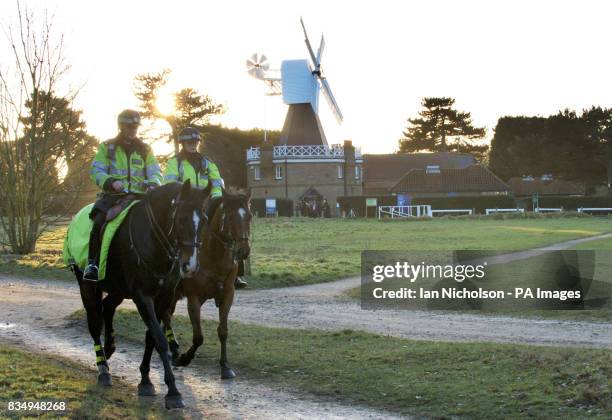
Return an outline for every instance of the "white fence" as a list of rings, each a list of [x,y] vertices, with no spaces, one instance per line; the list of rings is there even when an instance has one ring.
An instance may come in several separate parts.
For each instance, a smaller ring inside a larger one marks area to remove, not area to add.
[[[577,209],[577,210],[579,213],[588,212],[601,212],[603,211],[608,212],[612,212],[612,208],[587,208],[582,207]]]
[[[500,209],[496,208],[489,208],[485,209],[486,216],[487,215],[494,213],[524,213],[524,208],[504,208]]]
[[[418,205],[414,206],[379,206],[377,209],[378,219],[385,217],[397,218],[420,217],[432,217],[432,211],[430,205]]]
[[[433,216],[447,214],[463,214],[472,215],[474,211],[473,209],[437,209],[435,210],[431,210]]]
[[[534,211],[538,213],[551,212],[562,212],[563,210],[563,208],[546,208],[536,207]]]

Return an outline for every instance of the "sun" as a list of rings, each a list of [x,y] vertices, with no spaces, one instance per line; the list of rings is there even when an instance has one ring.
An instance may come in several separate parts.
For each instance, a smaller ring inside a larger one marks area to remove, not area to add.
[[[156,100],[156,106],[158,111],[163,115],[168,115],[172,114],[175,110],[175,95],[167,89],[161,89],[158,93]]]

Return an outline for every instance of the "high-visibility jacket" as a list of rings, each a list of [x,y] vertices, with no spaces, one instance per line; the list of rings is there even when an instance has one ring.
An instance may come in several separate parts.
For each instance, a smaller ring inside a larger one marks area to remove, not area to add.
[[[163,181],[160,167],[149,146],[139,140],[135,140],[134,147],[129,157],[121,144],[118,137],[101,143],[91,166],[90,177],[100,188],[106,191],[114,191],[111,184],[117,180],[123,182],[124,192],[144,193],[149,185],[161,185]]]
[[[189,179],[192,186],[203,189],[207,187],[209,182],[212,184],[211,197],[221,197],[223,182],[218,168],[214,162],[205,156],[201,156],[201,167],[197,174],[195,169],[188,159],[184,158],[179,154],[168,161],[164,176],[165,183],[174,182],[183,182]]]

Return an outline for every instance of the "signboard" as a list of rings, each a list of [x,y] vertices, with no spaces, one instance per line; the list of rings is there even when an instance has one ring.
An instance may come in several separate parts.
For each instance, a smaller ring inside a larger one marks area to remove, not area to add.
[[[377,199],[375,198],[366,198],[366,206],[369,207],[376,207],[377,205]]]
[[[409,206],[411,202],[411,198],[409,194],[398,194],[397,197],[397,206]]]
[[[276,199],[274,198],[266,198],[266,216],[271,215],[275,216],[277,214]]]

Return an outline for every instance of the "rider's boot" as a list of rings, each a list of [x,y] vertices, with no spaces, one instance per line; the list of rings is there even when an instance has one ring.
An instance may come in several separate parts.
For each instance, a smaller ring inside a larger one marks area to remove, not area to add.
[[[98,265],[96,260],[94,259],[89,259],[88,265],[85,268],[83,274],[83,278],[84,280],[93,281],[98,281]]]

